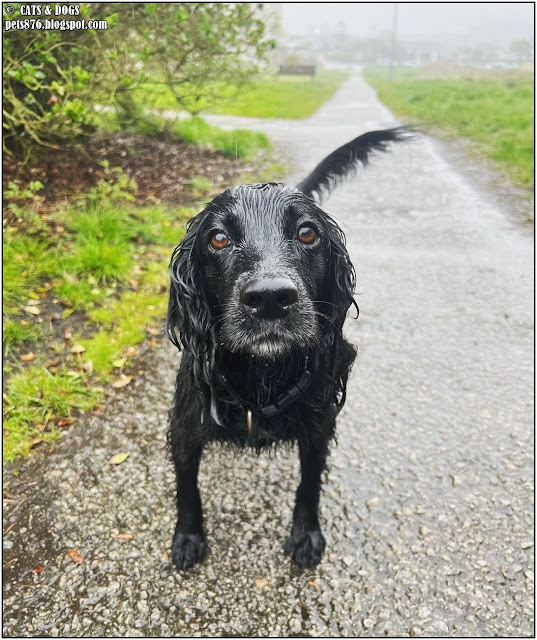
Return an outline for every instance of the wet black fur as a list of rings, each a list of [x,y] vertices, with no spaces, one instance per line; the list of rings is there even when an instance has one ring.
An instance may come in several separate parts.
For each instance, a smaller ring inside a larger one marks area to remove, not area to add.
[[[280,443],[298,443],[303,478],[297,492],[292,530],[284,549],[301,567],[318,564],[325,546],[317,516],[321,482],[320,478],[335,431],[335,418],[344,404],[347,381],[357,350],[343,338],[342,329],[348,308],[354,305],[355,276],[341,229],[310,197],[327,191],[359,163],[366,164],[370,152],[384,150],[387,143],[405,138],[403,129],[367,133],[329,155],[295,190],[279,184],[244,185],[230,189],[215,198],[189,223],[184,241],[174,251],[171,262],[171,286],[167,328],[171,341],[184,351],[177,379],[169,439],[176,473],[178,517],[171,556],[178,569],[186,569],[202,559],[206,552],[201,501],[196,480],[203,447],[213,440],[261,450]],[[295,310],[266,341],[259,323],[250,325],[237,301],[240,284],[265,271],[273,276],[284,274],[297,283],[300,298]],[[307,364],[313,379],[307,392],[282,413],[269,419],[254,411],[254,429],[249,436],[246,426],[245,408],[236,401],[236,389],[250,406],[266,406],[296,382]],[[224,227],[234,239],[233,247],[216,253],[207,247],[211,232]],[[315,246],[305,247],[296,241],[296,227],[305,221],[314,226],[320,239]]]

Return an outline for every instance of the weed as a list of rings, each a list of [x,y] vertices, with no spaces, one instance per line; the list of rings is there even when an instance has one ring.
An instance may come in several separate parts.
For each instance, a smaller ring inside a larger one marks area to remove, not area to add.
[[[98,183],[88,191],[84,198],[89,204],[98,205],[110,205],[128,202],[135,202],[134,194],[137,190],[137,185],[134,179],[125,175],[121,167],[110,167],[109,163],[106,159],[101,162],[105,172],[105,177],[100,179]]]

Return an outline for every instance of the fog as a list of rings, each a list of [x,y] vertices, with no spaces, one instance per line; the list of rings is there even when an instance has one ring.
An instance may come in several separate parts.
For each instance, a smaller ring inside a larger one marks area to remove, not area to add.
[[[532,40],[534,33],[534,3],[398,3],[398,33],[402,36],[423,36],[428,38],[438,36],[470,37],[476,42],[498,42],[506,45],[510,40],[523,38]],[[288,33],[307,34],[317,31],[328,32],[338,30],[344,27],[346,33],[357,36],[374,36],[385,30],[392,29],[393,3],[280,3],[284,30]]]
[[[386,64],[390,62],[406,66],[421,66],[440,63],[451,65],[498,69],[524,69],[531,72],[534,58],[534,3],[377,3],[275,3],[270,5],[272,16],[278,26],[277,37],[280,59],[284,61],[290,59],[319,64],[329,63],[358,64]],[[396,48],[392,39],[395,12],[397,15]]]

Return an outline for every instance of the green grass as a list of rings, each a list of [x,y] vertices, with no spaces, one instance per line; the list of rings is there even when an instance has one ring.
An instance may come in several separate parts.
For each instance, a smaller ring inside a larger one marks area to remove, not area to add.
[[[113,112],[99,112],[95,117],[95,124],[99,131],[110,132],[126,130],[152,137],[164,135],[172,139],[180,140],[192,145],[213,149],[231,157],[240,158],[250,158],[256,155],[260,150],[269,150],[271,147],[269,139],[265,134],[242,129],[236,129],[228,131],[209,124],[201,118],[196,116],[175,119],[144,113],[142,111],[139,117],[120,126],[116,116]],[[175,102],[171,104],[171,109],[176,108]],[[151,103],[150,95],[146,99]],[[153,86],[148,86],[150,92]],[[144,91],[141,98],[146,95]]]
[[[119,364],[129,366],[128,352],[160,324],[165,315],[167,300],[168,263],[172,248],[182,239],[186,218],[193,213],[187,208],[171,209],[161,206],[138,208],[108,204],[98,207],[74,208],[56,214],[66,230],[61,238],[50,239],[43,235],[34,236],[31,229],[25,233],[10,229],[5,234],[3,251],[4,263],[4,353],[8,358],[5,369],[11,373],[5,385],[4,408],[3,455],[4,462],[26,454],[35,443],[52,441],[59,435],[58,420],[90,409],[101,401],[102,393],[95,385],[110,381]],[[44,329],[48,324],[24,310],[31,299],[39,301],[39,308],[58,301],[69,307],[61,314],[66,318],[74,311],[85,312],[85,325],[91,333],[73,333],[71,344],[82,345],[86,350],[79,356],[73,355],[63,340],[48,341],[52,350],[43,349]],[[59,370],[52,374],[45,365],[51,356],[61,358]],[[19,354],[32,350],[38,355],[31,365],[19,361]]]
[[[241,89],[239,93],[233,87],[229,87],[229,98],[216,106],[206,109],[214,113],[251,117],[268,118],[300,119],[309,117],[315,113],[324,102],[331,98],[347,77],[346,72],[319,70],[315,77],[295,76],[263,76],[255,80],[252,84]],[[137,92],[138,99],[160,110],[175,110],[179,109],[172,92],[165,86],[154,83],[145,85]]]
[[[488,72],[435,75],[431,72],[417,69],[397,69],[394,82],[389,82],[386,68],[373,68],[366,70],[365,79],[376,89],[380,100],[406,121],[428,124],[447,137],[467,139],[472,142],[478,154],[489,159],[505,172],[516,184],[532,188],[534,183],[534,115],[533,104],[534,84],[532,74],[519,72],[501,73]]]
[[[3,455],[4,462],[11,461],[18,455],[27,453],[30,447],[37,442],[50,441],[58,437],[58,430],[51,421],[52,418],[70,416],[73,409],[88,410],[96,404],[100,396],[98,392],[85,385],[84,377],[66,372],[52,374],[44,367],[31,367],[10,378],[4,398]]]
[[[18,234],[14,229],[9,229],[4,232],[3,253],[3,301],[5,313],[12,313],[16,311],[21,311],[28,301],[29,294],[34,292],[37,284],[58,271],[60,260],[58,251],[46,239],[33,237],[25,234]]]
[[[101,380],[108,381],[115,367],[114,362],[121,358],[127,348],[140,342],[147,336],[146,329],[165,316],[167,303],[166,297],[155,293],[151,294],[148,289],[138,292],[130,292],[123,295],[119,301],[115,301],[90,313],[90,320],[102,327],[92,338],[87,339],[81,338],[76,340],[86,348],[83,358],[84,361],[91,360],[94,370],[99,376]],[[161,282],[167,282],[167,261],[161,264]]]
[[[214,149],[232,157],[241,158],[251,157],[261,149],[270,149],[270,143],[268,137],[264,134],[242,129],[237,129],[226,131],[218,127],[209,124],[199,117],[191,117],[175,121],[171,129],[177,137],[191,144]]]

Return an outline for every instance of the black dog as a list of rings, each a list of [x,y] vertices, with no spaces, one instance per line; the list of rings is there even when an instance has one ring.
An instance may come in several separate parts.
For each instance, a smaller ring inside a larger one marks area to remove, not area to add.
[[[294,189],[275,183],[238,186],[223,192],[189,223],[185,238],[172,255],[168,332],[173,343],[184,351],[178,375],[169,437],[176,474],[178,518],[172,547],[172,560],[179,569],[187,569],[202,559],[207,549],[204,537],[202,507],[197,484],[198,469],[204,445],[214,440],[252,447],[258,451],[280,442],[298,442],[302,479],[296,495],[293,526],[284,549],[299,566],[309,567],[319,563],[325,546],[318,519],[321,476],[335,429],[335,420],[344,403],[348,376],[357,350],[343,338],[342,328],[348,308],[354,304],[355,275],[340,228],[311,198],[328,191],[359,164],[366,165],[371,152],[385,150],[388,143],[408,139],[405,127],[364,134],[330,154]]]

